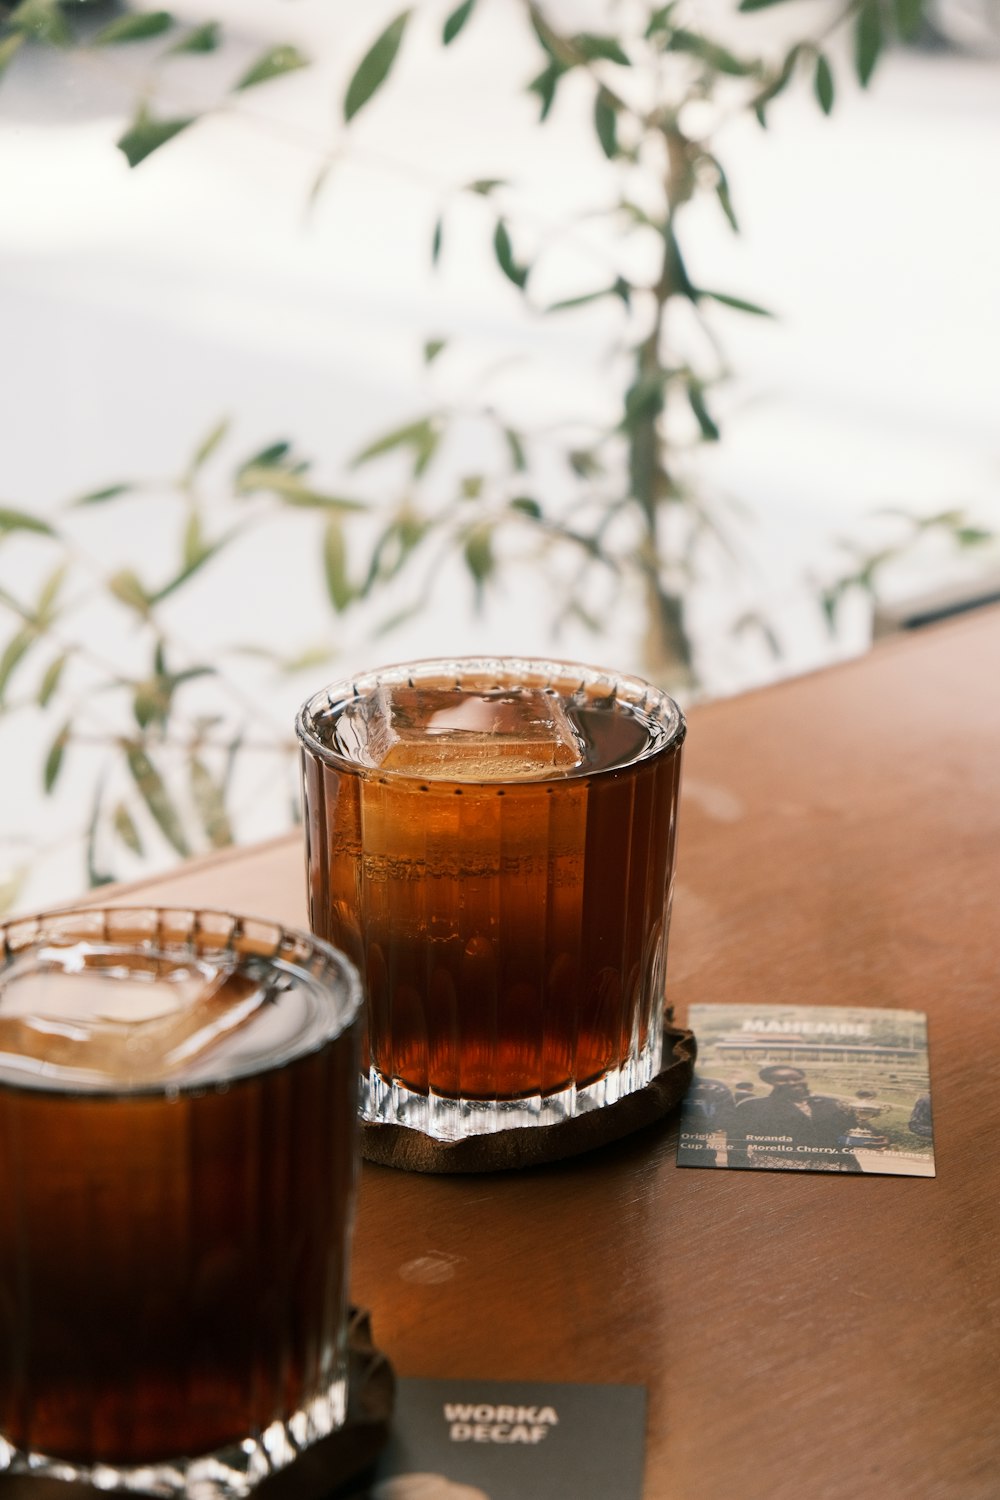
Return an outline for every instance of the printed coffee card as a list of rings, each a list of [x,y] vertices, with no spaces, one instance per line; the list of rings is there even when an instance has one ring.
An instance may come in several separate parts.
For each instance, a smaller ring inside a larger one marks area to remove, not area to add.
[[[377,1475],[367,1494],[368,1500],[563,1500],[642,1500],[645,1432],[645,1388],[636,1386],[422,1379],[399,1379],[390,1443],[378,1462]]]
[[[918,1012],[872,1008],[700,1004],[690,1007],[688,1023],[698,1039],[696,1074],[682,1108],[677,1162],[683,1166],[935,1176],[926,1019]]]

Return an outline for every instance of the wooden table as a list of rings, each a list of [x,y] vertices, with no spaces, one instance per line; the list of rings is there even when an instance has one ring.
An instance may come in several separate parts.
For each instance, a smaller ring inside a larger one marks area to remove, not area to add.
[[[573,1164],[509,1176],[434,1179],[364,1168],[355,1251],[354,1298],[373,1309],[376,1336],[401,1374],[646,1384],[649,1394],[646,1500],[995,1500],[1000,1494],[1000,970],[997,915],[1000,864],[1000,611],[993,610],[886,644],[860,661],[691,712],[668,989],[681,1022],[691,1002],[854,1004],[926,1010],[930,1023],[937,1179],[677,1169],[674,1127],[658,1127]],[[302,849],[296,837],[187,866],[126,894],[163,903],[217,905],[303,923]]]

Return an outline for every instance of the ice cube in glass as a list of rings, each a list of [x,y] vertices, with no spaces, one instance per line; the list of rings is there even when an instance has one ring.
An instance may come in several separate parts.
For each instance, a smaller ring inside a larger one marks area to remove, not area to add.
[[[582,761],[581,745],[558,693],[550,689],[505,686],[474,691],[443,685],[382,684],[366,702],[360,731],[369,763],[381,769],[460,781],[482,781],[539,778],[577,767]]]

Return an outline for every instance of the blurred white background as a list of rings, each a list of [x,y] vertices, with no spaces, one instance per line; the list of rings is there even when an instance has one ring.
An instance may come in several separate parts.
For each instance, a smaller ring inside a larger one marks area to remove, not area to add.
[[[538,146],[536,103],[517,89],[535,59],[516,6],[484,0],[458,45],[443,55],[437,39],[448,5],[420,7],[392,82],[367,108],[309,212],[309,193],[336,140],[343,87],[368,43],[397,6],[336,0],[225,0],[212,8],[229,44],[213,57],[177,58],[157,80],[156,114],[196,113],[273,41],[297,44],[314,65],[244,94],[131,171],[114,144],[148,80],[153,43],[71,57],[38,48],[19,57],[0,85],[0,503],[62,521],[68,500],[111,482],[176,474],[220,418],[232,424],[207,480],[277,437],[294,439],[325,488],[342,490],[349,455],[389,426],[458,399],[486,363],[512,357],[504,399],[528,423],[603,409],[602,359],[609,326],[600,307],[563,319],[531,317],[490,259],[491,214],[469,202],[450,212],[440,270],[432,274],[427,246],[447,190],[471,178],[506,177],[543,234],[574,206],[601,200],[607,168],[566,101]],[[846,566],[840,540],[877,547],[885,505],[925,514],[960,505],[984,528],[1000,525],[1000,424],[997,419],[1000,65],[989,57],[893,49],[866,94],[841,69],[834,115],[824,119],[805,85],[775,103],[767,131],[741,120],[719,140],[743,232],[735,239],[717,211],[691,210],[684,247],[702,282],[766,304],[775,322],[719,310],[716,325],[735,375],[720,409],[724,440],[698,457],[703,482],[739,502],[740,575],[696,603],[706,693],[732,692],[867,648],[871,620],[863,600],[849,601],[832,636],[817,605],[817,587]],[[315,552],[302,528],[270,524],[240,541],[229,569],[207,570],[171,623],[201,653],[238,640],[265,640],[279,656],[320,645],[331,659],[290,677],[248,658],[235,668],[239,688],[287,741],[297,704],[324,681],[385,659],[473,650],[548,652],[636,668],[638,617],[623,607],[598,639],[576,626],[552,643],[547,602],[515,569],[480,617],[464,580],[446,574],[431,611],[373,642],[369,620],[341,625],[329,609]],[[40,780],[53,725],[27,710],[0,717],[0,886],[12,881],[22,909],[73,898],[86,884],[81,849],[100,746],[78,747],[50,798]],[[98,580],[120,566],[168,572],[183,514],[153,487],[73,524]],[[233,801],[239,839],[262,838],[287,826],[295,771],[266,756],[246,767]],[[898,596],[1000,563],[995,548],[963,555],[929,542],[886,580]],[[40,539],[18,534],[0,545],[0,587],[27,592],[50,564]],[[779,657],[725,628],[734,589],[766,612],[782,647]],[[714,4],[731,38],[747,26],[765,48],[796,4],[741,21]],[[94,608],[92,646],[121,654],[128,615]],[[117,865],[134,874],[177,857],[153,829],[143,858],[125,855]],[[599,30],[602,5],[565,2],[574,24]],[[376,469],[349,483],[375,501],[389,480]],[[455,340],[428,372],[420,354],[425,339]],[[564,297],[590,284],[584,254],[577,284],[547,290]],[[179,18],[206,19],[194,3],[173,7]],[[476,461],[474,428],[463,460]]]

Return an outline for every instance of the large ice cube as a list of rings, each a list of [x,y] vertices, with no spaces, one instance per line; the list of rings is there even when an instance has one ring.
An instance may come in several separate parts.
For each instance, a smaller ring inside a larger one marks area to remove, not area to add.
[[[540,778],[574,768],[582,762],[582,747],[557,693],[544,689],[505,687],[479,691],[442,686],[381,685],[365,704],[365,747],[371,764],[389,770],[459,781],[485,781]]]
[[[232,954],[208,961],[79,944],[42,948],[0,976],[0,1070],[12,1070],[55,1082],[133,1085],[153,1083],[177,1076],[255,1014],[268,994],[265,986],[239,970]]]

